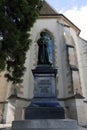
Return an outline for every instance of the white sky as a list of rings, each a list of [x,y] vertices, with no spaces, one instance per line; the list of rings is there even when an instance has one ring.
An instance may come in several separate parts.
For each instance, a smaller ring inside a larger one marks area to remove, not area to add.
[[[73,7],[73,8],[66,11],[65,12],[61,11],[61,13],[62,13],[74,23],[81,31],[80,36],[86,40],[87,40],[87,6],[84,6],[78,9],[77,7]]]
[[[55,9],[56,9],[58,13],[62,13],[64,15],[72,22],[81,30],[80,36],[84,39],[87,40],[87,0],[45,0]]]

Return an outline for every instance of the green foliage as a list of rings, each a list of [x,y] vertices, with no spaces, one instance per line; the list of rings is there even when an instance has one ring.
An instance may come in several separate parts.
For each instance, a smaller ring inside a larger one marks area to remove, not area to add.
[[[0,0],[0,71],[7,69],[8,73],[5,75],[9,82],[9,80],[13,82],[13,84],[15,83],[19,83],[23,81],[22,78],[26,69],[24,65],[26,58],[26,53],[29,48],[30,42],[31,44],[30,36],[29,32],[34,23],[37,18],[39,14],[40,9],[42,5],[42,0]]]

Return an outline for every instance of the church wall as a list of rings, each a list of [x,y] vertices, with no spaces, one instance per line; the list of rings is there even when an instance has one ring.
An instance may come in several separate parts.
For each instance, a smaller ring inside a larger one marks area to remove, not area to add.
[[[58,23],[56,18],[54,19],[38,19],[34,25],[31,31],[32,46],[31,44],[29,55],[30,61],[30,63],[28,58],[27,61],[28,59],[26,66],[28,66],[28,71],[26,71],[24,79],[24,85],[26,90],[24,95],[26,96],[26,92],[28,98],[32,98],[33,94],[33,89],[34,83],[33,76],[31,70],[32,69],[36,67],[37,63],[37,58],[38,50],[37,41],[39,37],[41,31],[46,30],[44,31],[48,31],[52,34],[54,41],[54,66],[58,69],[57,82],[57,93],[59,98],[67,97],[72,95],[73,93],[73,89],[71,85],[71,87],[67,87],[70,86],[70,76],[66,77],[68,76],[66,75],[70,75],[70,69],[68,67],[67,59],[66,42],[64,38],[65,26],[61,24]],[[72,54],[70,50],[70,54],[72,55],[69,55],[72,60],[70,61],[72,65],[77,65],[77,63],[74,55],[77,55],[73,53],[73,49],[72,52]],[[76,44],[72,42],[71,39],[67,41],[70,43],[68,44]],[[76,34],[74,30],[73,29],[72,34],[73,32],[75,36]],[[70,33],[70,32],[71,31],[67,32]],[[78,84],[79,86],[81,85],[79,84]],[[68,28],[67,25],[66,27]],[[69,28],[68,30],[70,30]],[[69,35],[68,38],[69,39]],[[74,46],[76,45],[72,45]],[[68,84],[69,82],[69,86]],[[27,89],[28,87],[28,91]]]
[[[11,123],[11,122],[14,118],[14,113],[13,115],[14,111],[13,113],[11,108],[13,107],[10,105],[9,106],[8,99],[9,95],[10,97],[11,91],[11,84],[12,86],[11,82],[7,82],[7,80],[4,76],[6,72],[6,71],[2,72],[0,74],[0,123]]]
[[[27,99],[27,101],[18,99],[15,101],[15,118],[14,116],[15,120],[22,120],[26,118],[24,116],[25,108],[30,105],[30,103]]]
[[[78,119],[77,117],[79,124],[83,125],[81,124],[86,124],[87,122],[87,114],[86,110],[87,112],[87,108],[86,104],[85,104],[83,99],[76,99],[76,101],[77,113]]]
[[[32,47],[30,47],[30,50],[27,52],[27,58],[26,58],[25,66],[28,69],[25,71],[25,74],[24,74],[23,90],[22,91],[23,91],[23,96],[24,98],[29,99],[29,98],[32,98],[32,95],[33,95],[33,81],[32,81],[33,80],[33,76],[32,76],[31,69],[33,68],[31,66],[32,65],[32,58],[33,58],[33,55],[30,54],[30,51]],[[32,83],[31,83],[32,82]]]
[[[4,121],[8,124],[10,124],[14,119],[14,115],[15,107],[13,106],[9,103],[7,104],[5,105],[7,105],[6,108],[7,112],[5,113],[4,114],[4,119],[7,121]],[[6,116],[6,117],[5,118],[5,116]],[[9,119],[9,117],[10,117],[10,118]]]
[[[78,124],[83,125],[85,125],[87,122],[87,103],[84,103],[84,99],[82,98],[73,98],[65,100],[65,112],[66,118],[74,119],[78,121]]]
[[[77,120],[77,115],[76,102],[74,98],[73,99],[69,99],[65,100],[65,108],[66,118],[73,119]]]
[[[84,116],[86,119],[85,121],[87,125],[87,102],[87,101],[84,101],[84,107],[85,111],[84,115],[86,116]]]
[[[4,122],[2,121],[3,119],[3,114],[4,104],[2,103],[0,103],[0,123]]]
[[[86,101],[87,99],[87,77],[86,79],[87,73],[87,41],[83,40],[80,38],[78,38],[78,45],[79,43],[78,50],[78,60],[80,73],[82,88],[83,95],[85,98]]]
[[[5,72],[1,72],[3,73],[0,73],[0,102],[3,101],[5,101],[6,93],[6,89],[7,85],[6,78],[4,76]],[[2,93],[3,93],[3,94],[2,95]]]
[[[37,62],[36,58],[37,60],[37,56],[35,52],[37,48],[36,45],[37,47],[37,41],[39,37],[40,32],[43,30],[47,30],[53,35],[55,52],[55,65],[54,65],[58,70],[58,76],[57,74],[58,82],[57,89],[58,93],[58,97],[62,98],[63,96],[64,98],[64,88],[63,88],[65,84],[63,68],[62,69],[64,62],[63,64],[63,60],[62,60],[65,54],[63,52],[65,51],[62,49],[65,49],[64,42],[63,33],[63,29],[60,24],[57,23],[57,19],[38,19],[34,25],[31,31],[32,36],[31,34],[32,43],[33,43],[30,48],[30,56],[29,54],[30,60],[29,65],[27,64],[29,67],[29,71],[26,71],[26,74],[24,74],[29,76],[26,78],[30,78],[29,79],[27,83],[24,80],[24,86],[27,86],[25,87],[30,89],[28,90],[29,94],[29,98],[31,98],[33,95],[33,88],[34,84],[33,77],[31,70],[32,69],[36,67]],[[26,90],[25,94],[27,92],[27,88]]]
[[[87,65],[86,60],[86,52],[87,42],[79,37],[74,33],[73,32],[72,28],[71,30],[71,34],[75,42],[76,53],[77,57],[79,72],[80,86],[78,87],[78,91],[76,92],[80,92],[80,93],[84,98],[85,99],[78,101],[80,100],[76,100],[76,106],[77,110],[78,118],[77,118],[79,123],[83,123],[83,124],[87,123],[87,103],[83,101],[86,101],[87,97],[87,86],[86,88],[87,82],[86,84],[87,79],[86,78],[87,70],[86,63]],[[81,108],[80,106],[81,104]]]
[[[87,59],[86,61],[87,57],[86,59],[87,55],[87,51],[86,53],[87,49],[87,41],[84,40],[79,37],[72,32],[74,31],[71,31],[72,36],[75,42],[76,50],[77,57],[78,63],[78,65],[80,77],[81,89],[83,97],[85,97],[85,101],[87,98],[87,87],[86,86],[87,82],[86,78],[87,70],[87,65],[86,67],[87,63]]]
[[[3,118],[4,106],[6,100],[6,96],[7,84],[6,78],[4,76],[5,72],[1,72],[0,75],[0,123],[3,122]]]
[[[71,71],[72,78],[71,76],[72,80],[71,78],[72,82],[73,87],[72,85],[71,87],[71,89],[70,93],[73,91],[72,95],[73,94],[74,94],[78,91],[79,94],[82,94],[81,85],[79,74],[79,68],[78,70],[79,65],[78,67],[78,62],[77,57],[78,59],[77,54],[77,50],[76,45],[77,39],[76,41],[77,37],[76,32],[71,28],[67,27],[69,28],[65,27],[65,33],[64,31],[65,36],[64,34],[65,39],[68,49],[68,60]],[[69,84],[69,81],[68,82]]]

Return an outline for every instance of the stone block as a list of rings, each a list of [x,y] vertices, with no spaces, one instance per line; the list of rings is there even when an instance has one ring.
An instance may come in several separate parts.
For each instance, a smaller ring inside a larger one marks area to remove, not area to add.
[[[26,121],[28,119],[64,119],[65,117],[65,115],[64,108],[61,106],[56,98],[34,98],[31,102],[31,104],[26,108],[25,113],[25,117]]]
[[[13,121],[12,126],[12,130],[49,130],[47,129],[51,130],[49,129],[54,130],[77,130],[78,129],[77,122],[78,121],[66,119],[44,119],[46,120],[42,119],[38,120],[39,119],[35,120],[31,120],[17,121]]]

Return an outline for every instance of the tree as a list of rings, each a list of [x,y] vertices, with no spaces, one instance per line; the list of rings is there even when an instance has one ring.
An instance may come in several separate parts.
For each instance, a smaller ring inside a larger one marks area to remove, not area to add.
[[[0,71],[7,69],[7,73],[4,75],[6,76],[8,81],[12,81],[13,84],[24,82],[22,78],[26,69],[24,65],[26,58],[26,52],[28,51],[31,41],[30,37],[30,33],[29,32],[34,23],[37,18],[39,14],[40,9],[42,5],[42,0],[0,0]]]

